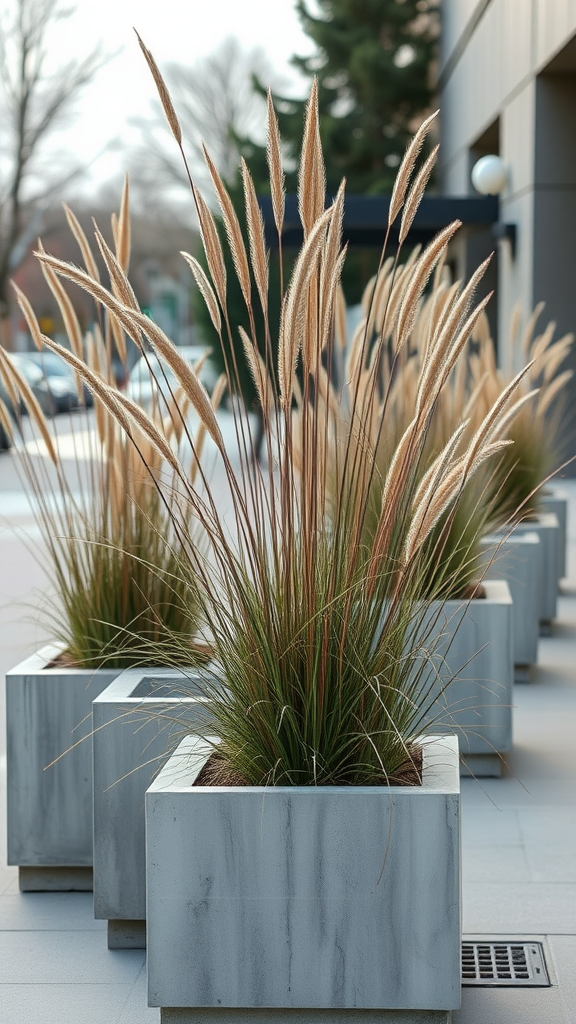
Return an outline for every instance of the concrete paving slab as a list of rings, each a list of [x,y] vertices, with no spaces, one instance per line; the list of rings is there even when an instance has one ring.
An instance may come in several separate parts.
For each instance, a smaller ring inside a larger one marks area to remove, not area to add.
[[[0,901],[0,930],[13,931],[29,930],[40,931],[46,930],[59,931],[105,931],[105,922],[94,920],[92,912],[93,908],[93,893],[71,892],[40,893],[6,894]]]
[[[464,883],[485,882],[492,882],[495,878],[502,882],[531,882],[531,873],[524,847],[520,845],[479,845],[466,847],[466,854],[463,858],[462,869],[462,878]]]
[[[147,979],[145,967],[143,968],[139,975],[128,1001],[116,1023],[117,1024],[159,1024],[160,1020],[160,1009],[147,1006]]]
[[[475,849],[496,844],[500,846],[517,846],[522,845],[522,838],[516,809],[503,809],[490,803],[485,794],[479,788],[484,804],[483,806],[474,806],[470,810],[466,798],[471,787],[462,787],[462,843],[463,849]],[[482,780],[482,789],[486,781]],[[470,780],[476,785],[475,780]]]
[[[100,984],[111,985],[134,984],[145,961],[145,955],[142,951],[126,950],[110,952],[107,948],[103,932],[88,929],[82,932],[72,931],[55,933],[43,930],[7,931],[0,932],[0,956],[2,982],[6,984],[34,985],[41,984]]]
[[[573,1019],[568,1015],[566,1007],[561,996],[559,988],[553,987],[545,989],[496,988],[463,988],[462,1009],[453,1013],[453,1024],[573,1024]]]
[[[550,935],[547,939],[547,944],[550,952],[550,956],[566,1011],[570,1024],[575,1024],[576,1020],[576,936],[562,936]]]
[[[132,986],[125,984],[91,984],[37,984],[17,985],[0,983],[0,1023],[5,1024],[115,1024],[124,1021],[122,1014],[133,993]],[[142,1024],[147,1018],[142,1015],[133,1017],[133,1024]]]
[[[493,881],[489,882],[463,882],[463,931],[468,932],[479,932],[487,935],[493,932],[503,934],[533,933],[576,935],[576,884],[540,882],[517,883]]]

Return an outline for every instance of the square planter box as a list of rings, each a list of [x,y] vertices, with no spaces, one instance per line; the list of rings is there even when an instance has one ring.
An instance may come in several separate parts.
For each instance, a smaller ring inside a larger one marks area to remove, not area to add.
[[[63,649],[58,645],[48,645],[6,674],[7,784],[7,827],[8,863],[18,865],[21,890],[41,890],[92,889],[92,769],[91,708],[93,699],[119,674],[117,669],[81,669],[61,667],[53,663]]]
[[[146,921],[145,830],[144,796],[150,783],[184,735],[200,724],[202,707],[198,689],[198,672],[139,668],[124,670],[93,702],[93,746],[94,902],[95,918],[108,920],[108,944],[110,948],[144,948],[146,944]]]
[[[539,611],[540,631],[541,635],[550,635],[553,621],[557,614],[558,574],[558,568],[560,537],[560,531],[558,519],[555,513],[541,513],[533,519],[518,524],[513,530],[513,534],[523,534],[527,532],[536,532],[539,536],[541,547],[541,563],[539,593],[540,601]]]
[[[567,576],[567,539],[568,517],[568,498],[566,494],[559,489],[551,488],[541,493],[540,498],[543,512],[553,513],[557,516],[559,527],[558,556],[558,579],[561,580]]]
[[[146,793],[149,1005],[162,1007],[162,1021],[201,1022],[266,1021],[323,1024],[369,1022],[449,1022],[451,1010],[460,1006],[460,790],[456,736],[423,739],[423,785],[411,787],[194,787],[193,783],[207,756],[205,745],[193,736],[183,741]]]
[[[503,580],[486,580],[484,584],[485,596],[471,601],[453,600],[445,602],[439,614],[435,611],[434,631],[443,633],[431,659],[430,685],[439,690],[430,725],[430,732],[456,732],[459,738],[463,774],[497,776],[502,773],[503,757],[512,747],[512,701],[514,674],[512,631],[512,600],[507,582]],[[446,679],[452,680],[445,686]]]
[[[513,641],[513,653],[515,681],[529,681],[529,665],[536,664],[539,632],[539,612],[540,542],[538,535],[534,532],[514,533],[503,539],[491,534],[483,539],[483,559],[486,566],[487,579],[506,579],[512,597]]]

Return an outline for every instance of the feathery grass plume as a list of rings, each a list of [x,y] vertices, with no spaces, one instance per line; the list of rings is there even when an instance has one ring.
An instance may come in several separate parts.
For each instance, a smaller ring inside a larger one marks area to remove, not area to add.
[[[399,236],[399,245],[402,246],[406,238],[411,227],[419,205],[424,193],[436,161],[440,145],[436,145],[419,171],[411,187],[405,203],[401,221]]]
[[[263,218],[258,202],[253,182],[245,160],[241,160],[241,170],[243,183],[252,267],[265,320],[267,318],[268,300],[268,258],[266,247]]]
[[[57,462],[56,450],[44,415],[38,401],[26,379],[17,367],[4,352],[0,345],[0,374],[5,383],[10,382],[7,388],[9,394],[19,395],[22,399],[29,415],[40,432],[50,458],[53,463]],[[15,409],[19,411],[19,403],[18,398],[15,403]]]
[[[213,285],[219,300],[222,309],[226,309],[226,271],[222,249],[216,225],[210,209],[201,194],[194,187],[194,196],[199,220],[200,234]]]
[[[404,294],[398,318],[397,335],[397,352],[403,347],[413,328],[416,319],[418,304],[432,272],[436,264],[446,250],[449,242],[461,225],[461,221],[456,221],[441,230],[433,241],[428,245],[416,264],[416,271],[411,277]]]
[[[273,387],[263,359],[244,329],[239,325],[239,330],[247,362],[255,385],[258,393],[258,396],[261,407],[266,410],[268,415],[271,415],[274,407],[275,399]]]
[[[269,459],[262,466],[242,443],[235,451],[215,443],[215,476],[155,473],[157,487],[170,511],[175,535],[187,541],[191,527],[184,514],[191,508],[202,527],[207,551],[201,555],[191,541],[184,544],[190,578],[198,580],[198,597],[220,672],[218,682],[204,682],[211,715],[210,731],[219,741],[218,758],[234,776],[252,784],[380,784],[398,779],[415,760],[415,744],[434,719],[436,692],[425,666],[439,636],[429,602],[446,594],[448,573],[433,572],[447,544],[437,520],[436,491],[423,508],[415,499],[424,474],[441,449],[445,451],[437,478],[449,505],[442,515],[456,517],[469,476],[506,438],[484,443],[468,466],[469,435],[432,447],[440,396],[423,402],[409,429],[391,419],[392,397],[416,396],[430,357],[425,353],[398,388],[397,370],[411,365],[410,336],[424,303],[423,288],[455,227],[451,227],[422,254],[416,253],[398,275],[403,285],[380,289],[380,276],[394,271],[383,252],[372,293],[386,295],[378,336],[354,341],[353,377],[338,391],[333,381],[340,268],[345,255],[341,234],[342,196],[325,211],[323,162],[318,133],[317,91],[314,84],[308,105],[299,178],[299,203],[306,236],[283,293],[280,325],[265,323],[266,350],[259,354],[247,332],[240,335],[251,359]],[[59,261],[50,261],[56,273],[80,283],[104,309],[114,312],[129,336],[144,334],[169,361],[169,342],[136,312],[121,305],[113,294]],[[216,296],[228,327],[219,249],[213,249],[202,293],[210,305]],[[451,385],[465,317],[456,318],[441,338],[447,387]],[[400,209],[430,118],[409,147],[393,197]],[[281,224],[280,140],[271,128],[271,188],[276,197],[277,226]],[[228,412],[236,437],[250,438],[249,413],[238,399]],[[387,480],[383,529],[373,528],[374,496],[381,494]],[[179,415],[175,399],[155,426],[171,438],[170,414]],[[263,254],[258,244],[250,246],[249,270],[256,280]],[[173,357],[170,364],[187,398],[191,398],[184,368]],[[272,339],[278,337],[278,386],[272,375]],[[226,240],[239,257],[239,244],[231,218]],[[437,322],[432,303],[424,337],[433,337]],[[204,245],[209,250],[210,221],[202,212]],[[194,461],[194,439],[184,430],[180,435]],[[229,208],[224,186],[217,182],[222,208]],[[120,403],[108,409],[122,424]],[[414,536],[414,549],[406,560],[406,540]],[[203,201],[193,184],[193,198],[201,212]]]
[[[182,146],[182,134],[181,129],[169,92],[151,51],[146,47],[136,29],[134,29],[140,47],[153,77],[164,111],[169,126],[178,145]]]
[[[299,182],[298,195],[300,217],[306,238],[321,215],[325,205],[326,183],[325,170],[320,138],[318,108],[318,86],[316,78],[314,78],[309,98],[307,103],[298,178]]]
[[[124,273],[127,274],[129,269],[131,246],[131,224],[129,212],[129,178],[126,174],[124,185],[119,215],[117,223],[117,229],[115,240],[118,261]]]
[[[480,538],[497,524],[484,464],[504,450],[505,434],[533,393],[521,397],[510,409],[508,399],[520,387],[521,374],[505,397],[495,394],[485,409],[486,421],[482,426],[465,411],[469,397],[466,347],[477,328],[489,295],[470,309],[475,291],[489,261],[485,261],[466,286],[449,286],[440,275],[434,280],[431,296],[417,301],[410,331],[405,313],[391,323],[379,302],[363,301],[368,320],[360,324],[352,342],[351,379],[357,382],[358,396],[357,409],[356,464],[364,463],[369,452],[374,452],[374,466],[361,543],[372,550],[370,573],[376,573],[383,553],[387,553],[395,525],[392,511],[409,479],[404,475],[406,464],[419,465],[411,509],[412,518],[404,548],[404,557],[410,559],[423,547],[422,560],[428,560],[421,582],[423,596],[442,589],[444,596],[461,597],[477,584],[481,573]],[[332,396],[329,407],[334,416],[327,462],[338,468],[338,447],[351,419],[349,388]],[[412,306],[424,253],[410,264],[399,290],[406,304]],[[370,282],[365,291],[373,298],[376,293],[385,301],[392,291],[392,267],[385,268],[388,281]],[[385,397],[375,417],[362,415],[374,390]],[[359,339],[365,331],[369,335],[369,354],[364,368],[358,355]],[[336,467],[330,487],[346,487]]]
[[[521,339],[512,358],[517,367],[520,359],[524,362],[522,388],[524,396],[537,392],[536,400],[521,407],[508,429],[508,436],[515,442],[510,450],[505,450],[492,471],[491,492],[499,522],[508,524],[537,515],[541,508],[540,495],[543,485],[560,468],[563,439],[562,427],[567,401],[566,385],[573,375],[569,368],[559,372],[573,345],[573,334],[554,341],[554,322],[549,323],[541,334],[535,336],[536,326],[545,305],[540,302],[532,312],[521,335],[519,314],[515,311],[512,316],[510,349],[519,335]],[[495,402],[510,384],[511,375],[497,367],[494,358],[494,347],[486,322],[484,334],[478,340],[482,372],[485,378],[483,390]],[[474,410],[477,420],[486,410],[478,400]]]
[[[188,264],[194,276],[197,285],[201,293],[208,310],[213,325],[219,336],[221,333],[222,323],[217,299],[214,291],[203,269],[196,258],[187,253],[182,251],[181,254]]]
[[[267,96],[267,161],[269,170],[272,204],[275,223],[279,237],[281,236],[284,221],[285,199],[285,179],[282,162],[280,138],[279,134],[278,121],[273,105],[271,90],[269,88]]]
[[[76,216],[70,208],[64,202],[63,206],[69,226],[80,248],[84,261],[85,268],[91,276],[93,280],[99,281],[99,271],[87,238]]]
[[[251,307],[251,285],[248,259],[238,218],[231,199],[217,170],[205,147],[203,146],[204,158],[211,177],[222,213],[226,233],[236,272],[246,306]]]
[[[439,112],[438,109],[424,121],[410,142],[400,165],[394,184],[390,201],[388,223],[389,227],[393,224],[404,203],[407,188],[417,159],[429,129]]]
[[[24,381],[9,369],[11,384],[22,395],[32,414],[33,436],[17,415],[12,433],[16,463],[30,498],[47,554],[46,565],[52,589],[44,615],[46,629],[64,645],[66,663],[89,667],[124,667],[141,664],[174,664],[176,649],[183,665],[206,661],[207,645],[198,639],[202,611],[197,598],[198,580],[190,575],[188,558],[170,512],[170,479],[181,469],[173,449],[140,409],[135,410],[116,386],[109,353],[98,328],[84,341],[69,297],[57,272],[43,259],[47,255],[40,244],[39,251],[45,275],[62,311],[70,351],[42,334],[28,298],[16,287],[17,298],[37,347],[42,351],[49,349],[63,357],[77,374],[80,365],[83,379],[96,396],[96,416],[84,407],[71,413],[70,431],[74,453],[61,449],[59,433],[32,404]],[[128,194],[125,187],[118,229],[119,256],[127,267],[129,259]],[[96,232],[117,291],[129,299],[120,264]],[[86,254],[91,251],[70,210],[67,219]],[[186,543],[201,543],[200,531],[192,526],[192,510],[186,513],[189,528]],[[91,252],[85,262],[97,288],[101,288]],[[9,360],[0,353],[0,371]],[[167,490],[163,495],[158,488],[160,478]],[[105,324],[106,309],[99,309]]]

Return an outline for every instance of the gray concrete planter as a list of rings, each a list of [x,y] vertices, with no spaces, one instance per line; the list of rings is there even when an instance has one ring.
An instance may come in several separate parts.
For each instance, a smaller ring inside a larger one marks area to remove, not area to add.
[[[6,675],[7,777],[7,827],[8,863],[18,865],[21,890],[47,890],[92,889],[92,772],[91,701],[119,674],[117,669],[84,670],[50,665],[63,649],[58,645],[49,645],[24,661]],[[44,769],[63,753],[51,768]]]
[[[463,774],[497,776],[502,773],[503,757],[512,747],[512,699],[513,687],[512,600],[507,582],[503,580],[486,580],[484,584],[486,597],[469,601],[452,600],[445,602],[440,611],[433,604],[434,632],[442,634],[431,660],[429,684],[438,691],[430,726],[431,731],[455,731],[459,738]]]
[[[523,534],[529,532],[536,532],[539,536],[541,547],[539,595],[539,618],[541,635],[550,635],[553,620],[557,617],[557,608],[559,547],[561,542],[559,523],[556,514],[547,512],[540,514],[533,519],[518,524],[514,529],[513,534]]]
[[[124,670],[93,702],[93,770],[94,784],[93,807],[94,837],[94,912],[96,918],[108,920],[108,948],[144,948],[146,944],[146,884],[144,795],[153,778],[185,734],[199,724],[202,706],[197,685],[198,672],[140,668]]]
[[[558,557],[558,579],[561,580],[567,576],[567,536],[568,514],[568,498],[566,494],[559,489],[551,488],[541,493],[540,499],[543,512],[552,513],[556,514],[559,526]]]
[[[483,560],[487,568],[486,573],[487,579],[506,579],[512,598],[514,676],[516,682],[529,681],[529,666],[536,664],[539,632],[539,614],[540,542],[538,534],[533,532],[513,533],[505,539],[491,534],[483,539]]]
[[[422,787],[194,787],[193,783],[207,756],[199,739],[185,739],[149,788],[146,799],[148,914],[148,1005],[162,1007],[161,1021],[217,1024],[256,1021],[326,1024],[446,1022],[460,1003],[460,807],[457,739],[449,736],[425,739]]]

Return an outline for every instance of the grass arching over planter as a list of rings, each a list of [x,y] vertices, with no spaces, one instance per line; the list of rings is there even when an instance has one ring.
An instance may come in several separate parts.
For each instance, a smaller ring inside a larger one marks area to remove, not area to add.
[[[386,431],[386,397],[379,394],[374,374],[385,347],[385,337],[378,338],[368,362],[368,334],[363,342],[368,387],[351,382],[347,425],[334,448],[334,463],[326,457],[332,424],[329,380],[335,356],[335,324],[341,313],[339,282],[345,254],[341,241],[344,186],[327,210],[315,84],[308,105],[300,166],[299,203],[305,238],[284,294],[280,327],[268,324],[268,265],[262,221],[248,168],[241,165],[249,243],[247,252],[231,200],[207,153],[206,157],[251,323],[264,316],[268,345],[259,352],[255,332],[241,334],[263,415],[265,466],[253,459],[251,424],[239,401],[232,404],[241,468],[229,458],[217,417],[200,382],[164,333],[139,310],[125,273],[112,252],[106,252],[112,285],[108,290],[85,271],[40,252],[38,258],[58,275],[84,287],[139,347],[147,340],[170,366],[218,453],[233,514],[228,521],[200,466],[196,483],[171,448],[167,434],[124,397],[120,403],[108,384],[73,355],[62,353],[93,389],[96,396],[130,435],[137,424],[174,472],[179,498],[170,506],[176,532],[186,534],[181,512],[189,510],[202,527],[207,553],[188,545],[191,573],[198,579],[207,635],[222,670],[222,685],[206,685],[219,757],[248,785],[367,785],[392,780],[412,757],[413,744],[430,724],[431,686],[424,681],[422,653],[435,642],[433,626],[421,633],[429,602],[442,594],[432,581],[423,600],[421,588],[433,555],[426,543],[441,516],[456,507],[464,488],[484,462],[506,447],[505,429],[515,411],[514,395],[522,374],[509,385],[465,444],[459,426],[430,465],[423,467],[426,441],[438,399],[485,304],[470,308],[480,273],[457,295],[431,339],[418,382],[418,400],[413,417],[394,448],[382,486],[376,526],[367,542],[365,527],[373,481],[379,472],[368,426],[375,417]],[[184,254],[208,307],[216,334],[222,338],[236,329],[227,317],[224,261],[213,214],[192,182],[192,188],[209,272],[207,276],[195,258]],[[401,303],[397,306],[391,349],[393,362],[407,344],[424,291],[459,224],[445,228],[412,263]],[[430,117],[417,133],[401,164],[390,206],[390,224],[401,215],[401,242],[405,239],[433,165],[436,151],[415,171],[419,152],[431,122]],[[281,149],[275,114],[269,101],[268,146],[271,190],[280,248],[284,203]],[[178,145],[182,148],[180,126],[152,55],[143,47]],[[228,364],[228,387],[235,393],[236,366]],[[294,402],[299,405],[298,446],[295,439]],[[334,472],[343,485],[331,489],[327,483]],[[194,440],[181,420],[195,462]]]

